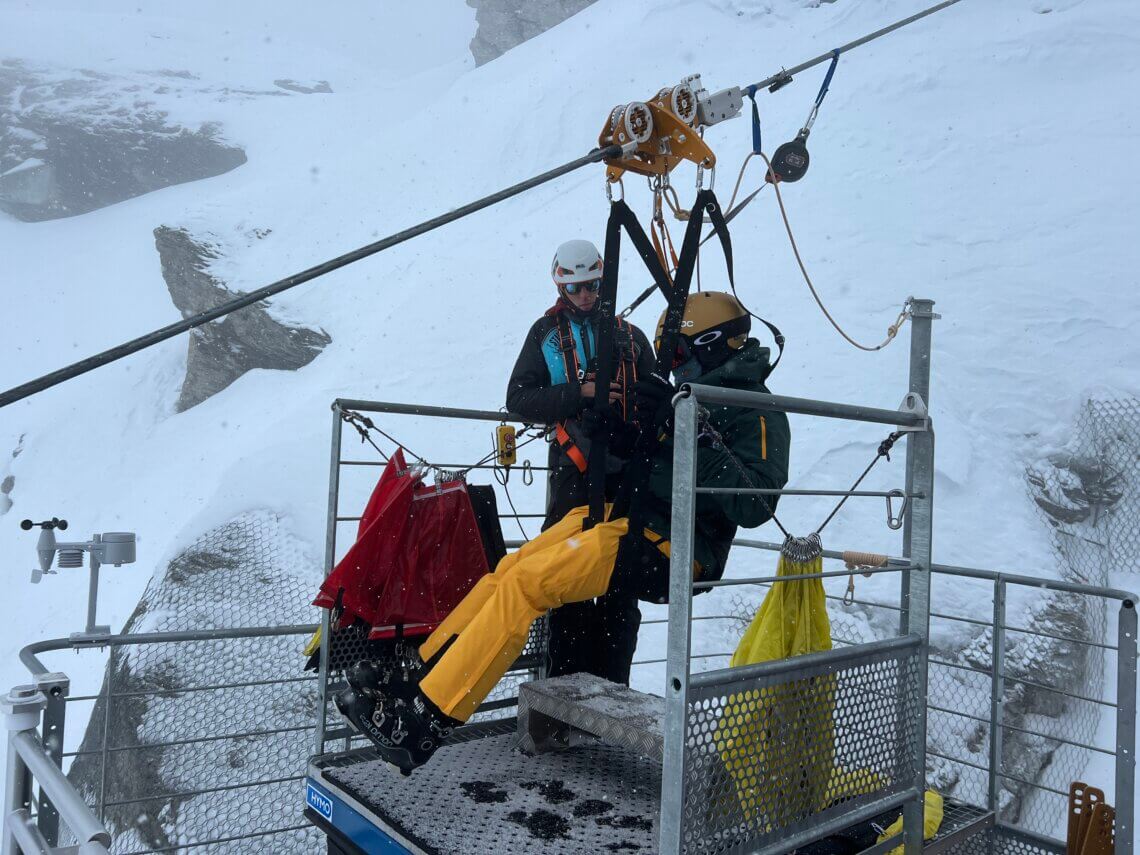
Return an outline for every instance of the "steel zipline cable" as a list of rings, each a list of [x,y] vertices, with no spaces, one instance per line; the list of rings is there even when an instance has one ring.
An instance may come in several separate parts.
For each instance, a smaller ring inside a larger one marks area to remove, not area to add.
[[[955,4],[962,0],[944,0],[924,10],[864,36],[789,69],[785,69],[763,80],[740,88],[746,92],[772,86],[779,88],[796,75],[819,64],[832,61],[836,53],[843,54],[895,31]]]
[[[180,334],[191,330],[360,260],[388,249],[561,177],[585,166],[622,156],[623,146],[612,145],[595,149],[583,156],[411,227],[243,295],[232,300],[0,393],[0,408],[4,407]],[[794,75],[888,34],[957,3],[962,0],[944,0],[931,7],[812,59],[740,89],[752,96],[759,89],[769,87],[773,92],[792,80]],[[748,197],[736,210],[743,208],[753,197]]]
[[[24,384],[0,393],[0,408],[197,327],[407,241],[534,188],[588,165],[622,155],[622,146],[613,145],[593,150],[584,156],[377,241],[285,278],[203,312],[157,330]]]

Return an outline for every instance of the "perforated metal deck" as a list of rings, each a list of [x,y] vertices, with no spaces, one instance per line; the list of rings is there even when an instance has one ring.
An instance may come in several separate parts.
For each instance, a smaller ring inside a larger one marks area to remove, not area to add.
[[[375,815],[378,821],[426,853],[523,852],[559,853],[656,852],[660,786],[660,763],[623,748],[601,744],[581,745],[553,754],[530,756],[515,749],[514,721],[509,722],[509,732],[443,746],[429,763],[406,778],[366,750],[319,759],[312,770],[330,790],[343,792]]]
[[[557,753],[534,757],[516,751],[513,719],[468,729],[461,742],[443,748],[431,762],[408,778],[400,775],[368,749],[327,756],[314,763],[315,776],[333,792],[346,794],[372,815],[366,818],[423,853],[453,853],[512,851],[544,853],[618,852],[656,852],[660,772],[658,763],[626,749],[601,743],[581,745]],[[926,843],[926,852],[968,855],[978,852],[1020,852],[1006,837],[994,838],[993,815],[984,810],[947,799],[944,821],[936,837]],[[1041,846],[1046,855],[1056,855],[1057,850]]]

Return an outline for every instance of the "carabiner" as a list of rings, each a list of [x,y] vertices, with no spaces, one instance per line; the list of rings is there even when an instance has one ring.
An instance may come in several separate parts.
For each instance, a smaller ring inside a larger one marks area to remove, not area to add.
[[[895,489],[889,491],[886,497],[887,515],[887,525],[892,530],[897,530],[902,528],[909,501],[906,495],[902,490]],[[892,498],[901,498],[902,502],[899,507],[897,516],[893,513]]]
[[[706,170],[703,163],[697,165],[697,171],[696,188],[698,192],[704,189],[704,174]],[[712,191],[715,186],[716,168],[715,164],[707,170],[710,176],[708,190]]]

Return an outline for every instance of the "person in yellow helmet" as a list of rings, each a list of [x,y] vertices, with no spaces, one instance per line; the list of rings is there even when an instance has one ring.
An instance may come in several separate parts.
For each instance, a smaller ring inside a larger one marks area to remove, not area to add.
[[[641,509],[645,529],[630,533],[628,517],[608,519],[583,532],[582,522],[589,509],[581,506],[499,563],[493,573],[484,576],[419,649],[424,664],[405,680],[395,673],[386,681],[345,689],[334,698],[339,709],[356,729],[370,738],[383,758],[407,773],[427,761],[454,727],[468,720],[523,649],[533,620],[564,603],[584,601],[617,590],[660,603],[667,600],[673,453],[671,431],[673,384],[652,374],[634,386],[634,422],[657,438]],[[765,393],[770,351],[750,336],[750,315],[731,294],[703,292],[688,297],[671,370],[677,380]],[[787,482],[790,433],[785,413],[712,405],[701,423],[697,453],[697,484],[713,487],[782,488]],[[778,498],[718,492],[697,497],[694,579],[705,582],[721,578],[737,527],[755,528],[772,517]],[[628,430],[615,421],[612,449],[632,451]]]

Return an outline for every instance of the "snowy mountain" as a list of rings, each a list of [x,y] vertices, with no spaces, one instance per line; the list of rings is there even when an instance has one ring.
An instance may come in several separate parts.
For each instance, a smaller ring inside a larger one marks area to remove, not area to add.
[[[176,11],[159,2],[0,2],[1,192],[82,194],[82,172],[44,171],[59,148],[45,128],[119,128],[106,145],[155,147],[177,135],[244,156],[186,177],[140,175],[120,202],[107,192],[123,182],[90,164],[92,210],[52,208],[53,220],[0,212],[0,287],[4,293],[0,387],[8,388],[180,318],[158,231],[207,247],[198,268],[219,290],[248,291],[587,152],[612,105],[645,97],[695,71],[711,89],[753,82],[920,9],[914,0],[676,0],[602,0],[478,67],[471,52],[477,12],[468,5],[204,3]],[[1121,96],[1140,84],[1140,10],[1126,0],[970,0],[842,58],[810,140],[812,172],[783,192],[803,258],[832,312],[857,340],[879,342],[908,294],[937,300],[931,405],[938,435],[934,550],[939,561],[1056,577],[1065,571],[1024,475],[1062,454],[1087,396],[1137,396],[1140,246],[1135,239],[1140,173],[1132,156],[1140,131]],[[0,411],[0,473],[9,509],[0,508],[0,547],[13,578],[0,610],[6,628],[0,660],[8,686],[26,679],[15,654],[24,643],[81,629],[87,581],[74,570],[27,585],[35,543],[16,521],[66,516],[79,536],[110,529],[140,532],[139,563],[103,574],[99,620],[121,629],[151,579],[206,533],[246,514],[271,514],[301,555],[323,554],[330,401],[345,397],[497,409],[524,330],[553,300],[546,269],[555,244],[575,236],[601,241],[606,208],[601,167],[595,166],[275,298],[262,311],[267,324],[322,338],[283,371],[252,358],[192,402],[183,395],[193,349],[184,335]],[[849,348],[825,322],[805,288],[768,189],[732,224],[739,286],[749,305],[781,326],[790,344],[771,385],[776,393],[897,407],[906,383],[906,343],[870,355]],[[882,436],[864,425],[793,418],[792,487],[845,488],[872,457]],[[775,94],[758,95],[768,150],[801,127],[824,71],[821,66]],[[830,547],[897,551],[879,502],[850,503],[826,532]],[[482,455],[488,430],[393,420],[390,429],[430,457]],[[706,138],[720,158],[716,188],[725,196],[752,141],[743,117],[711,128]],[[785,524],[810,531],[830,508],[826,498],[781,504]],[[622,303],[647,284],[632,253],[623,259]],[[738,554],[728,573],[748,576],[775,566],[767,555]],[[98,691],[103,662],[68,669],[78,690]],[[947,612],[990,608],[954,590],[938,591]],[[877,467],[868,489],[901,486],[902,464]],[[863,580],[860,597],[892,599],[898,581]],[[717,630],[695,640],[701,652],[732,648],[731,631]],[[721,261],[711,254],[702,270],[704,288],[724,287]],[[664,632],[646,629],[638,658],[659,658]],[[1039,599],[1023,592],[1009,610],[1030,621]],[[631,320],[651,329],[662,304],[651,299]],[[628,200],[648,215],[649,193],[630,179]],[[646,668],[639,686],[658,692],[662,670]],[[874,636],[873,620],[855,615],[850,632]],[[680,170],[673,183],[691,197],[692,171]],[[934,642],[958,649],[978,640],[936,636]],[[537,489],[518,510],[538,510]]]

